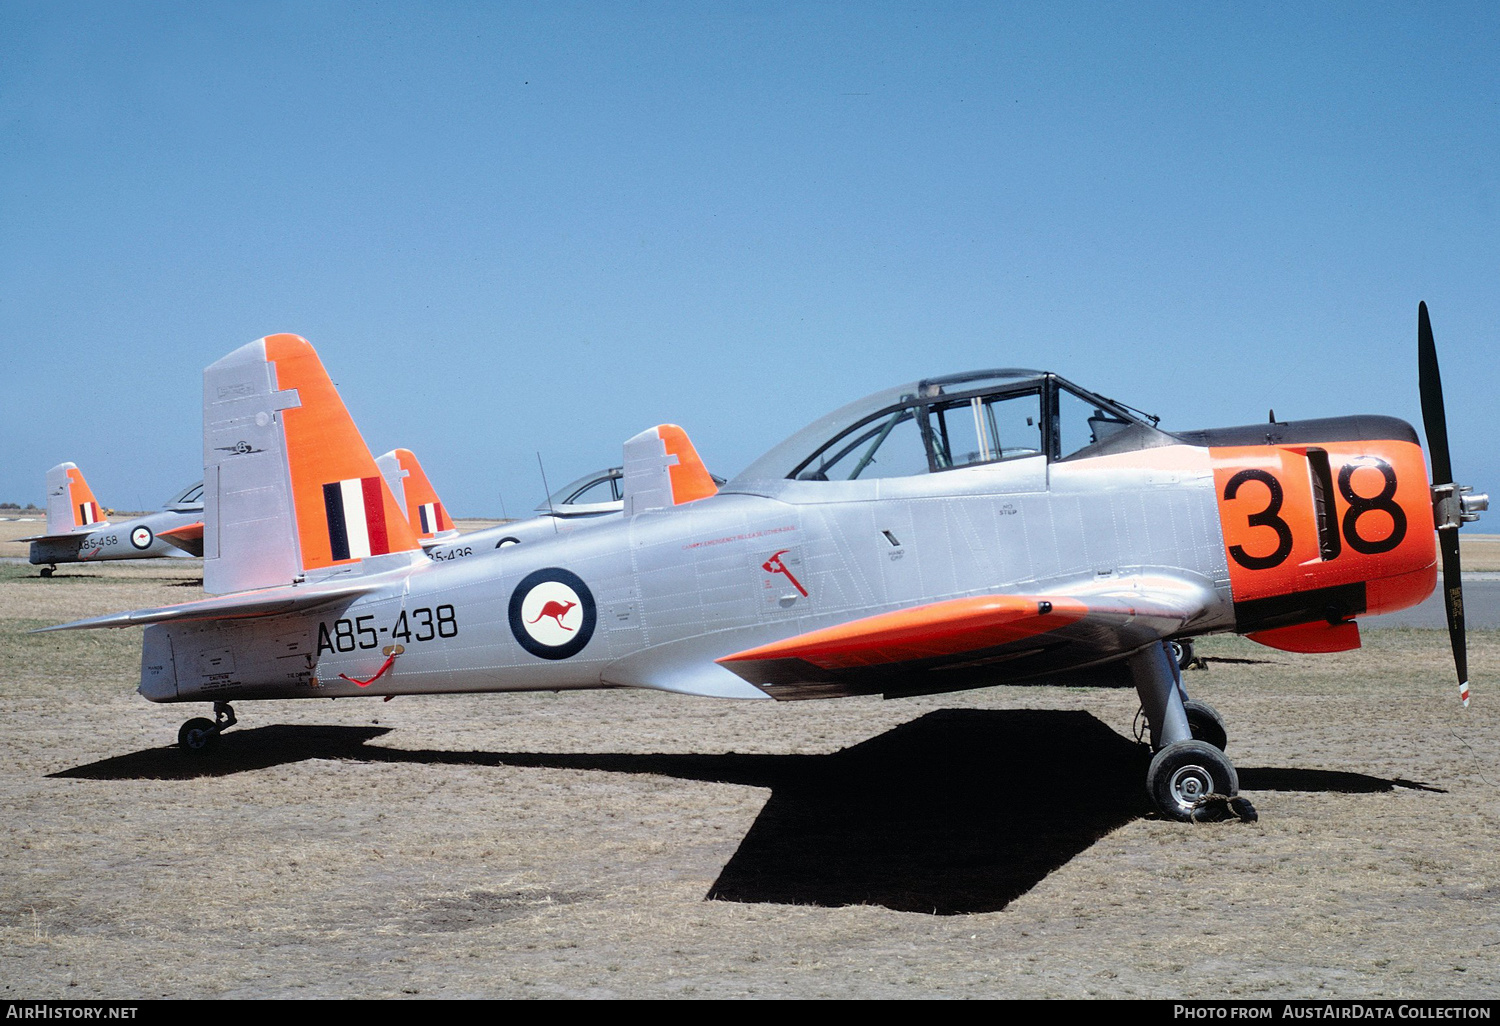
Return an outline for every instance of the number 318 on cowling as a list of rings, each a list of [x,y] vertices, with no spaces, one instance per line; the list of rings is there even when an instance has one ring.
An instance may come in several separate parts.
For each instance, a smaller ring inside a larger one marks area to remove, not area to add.
[[[1337,489],[1346,506],[1342,521],[1336,520],[1325,494],[1331,481],[1314,483],[1313,513],[1324,561],[1338,558],[1342,542],[1358,553],[1372,555],[1394,550],[1408,533],[1406,512],[1393,500],[1397,490],[1396,472],[1389,463],[1377,457],[1362,457],[1343,466],[1337,476]],[[1229,545],[1229,554],[1239,565],[1251,570],[1270,570],[1285,561],[1293,550],[1293,527],[1282,515],[1285,494],[1281,481],[1267,469],[1253,468],[1239,471],[1227,480],[1222,493],[1224,501],[1236,499],[1242,486],[1255,481],[1266,488],[1266,505],[1261,510],[1244,515],[1248,526],[1272,529],[1277,545],[1266,555],[1253,555],[1239,544]],[[1359,494],[1354,487],[1354,472],[1364,466],[1377,471],[1384,482],[1378,493],[1372,496]],[[1369,537],[1362,533],[1361,518],[1376,512],[1383,513],[1389,520],[1389,530],[1384,537]],[[1323,476],[1328,473],[1325,461],[1321,468]]]

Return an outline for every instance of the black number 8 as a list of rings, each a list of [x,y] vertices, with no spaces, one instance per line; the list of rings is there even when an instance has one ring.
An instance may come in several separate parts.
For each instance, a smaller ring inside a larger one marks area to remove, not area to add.
[[[1379,554],[1396,548],[1404,538],[1407,528],[1407,519],[1401,507],[1392,501],[1397,485],[1396,473],[1387,462],[1378,458],[1366,457],[1359,461],[1346,464],[1341,468],[1338,480],[1339,492],[1349,505],[1342,521],[1342,532],[1352,549],[1365,554]],[[1391,534],[1385,539],[1372,541],[1363,538],[1358,531],[1359,517],[1373,510],[1385,511],[1393,521]],[[1384,478],[1384,487],[1378,495],[1368,498],[1359,495],[1352,489],[1352,477],[1355,470],[1367,465],[1380,470]]]

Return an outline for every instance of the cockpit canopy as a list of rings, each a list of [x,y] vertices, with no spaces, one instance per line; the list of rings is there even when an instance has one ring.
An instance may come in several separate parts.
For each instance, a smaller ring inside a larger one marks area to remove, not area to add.
[[[801,430],[760,458],[740,475],[741,480],[790,479],[813,481],[860,480],[932,473],[1009,460],[1044,456],[1054,461],[1089,455],[1126,432],[1158,433],[1120,404],[1088,392],[1052,373],[1023,369],[992,369],[929,379],[881,391],[841,408]]]
[[[174,511],[189,512],[202,511],[204,503],[204,482],[200,481],[188,486],[176,494],[163,505],[163,509]]]

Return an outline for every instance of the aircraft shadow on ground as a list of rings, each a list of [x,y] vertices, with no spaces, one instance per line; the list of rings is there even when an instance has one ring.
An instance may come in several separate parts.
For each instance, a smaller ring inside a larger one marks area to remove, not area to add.
[[[226,732],[208,760],[171,747],[141,751],[58,772],[54,777],[96,779],[178,779],[227,775],[310,759],[556,768],[653,775],[769,788],[772,796],[708,893],[709,899],[822,905],[874,904],[904,911],[957,914],[1000,910],[1111,831],[1151,812],[1142,784],[1149,757],[1145,748],[1121,736],[1086,712],[942,710],[918,718],[858,745],[827,755],[573,754],[405,750],[367,744],[390,731],[387,727],[274,726]],[[1346,772],[1270,768],[1240,770],[1242,791],[1286,790],[1372,793],[1425,785]],[[1233,823],[1196,829],[1234,829]]]

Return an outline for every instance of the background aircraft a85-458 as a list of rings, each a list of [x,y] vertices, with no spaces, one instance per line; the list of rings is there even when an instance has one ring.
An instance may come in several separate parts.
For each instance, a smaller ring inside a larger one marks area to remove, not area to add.
[[[66,462],[51,468],[46,475],[47,507],[46,534],[18,540],[30,542],[29,563],[43,566],[42,575],[50,576],[58,564],[106,560],[202,556],[203,485],[200,481],[181,490],[164,504],[161,511],[123,521],[111,522],[76,464]]]
[[[1462,692],[1467,703],[1455,530],[1486,504],[1452,484],[1436,363],[1425,306],[1420,309],[1419,363],[1436,487],[1431,486],[1416,432],[1400,419],[1365,415],[1169,433],[1129,408],[1047,372],[1008,369],[932,378],[885,390],[838,409],[784,440],[720,489],[679,427],[661,424],[624,443],[621,511],[460,560],[430,560],[309,343],[294,335],[266,336],[211,364],[204,376],[205,601],[94,618],[54,629],[144,625],[141,694],[155,702],[214,701],[217,721],[190,719],[178,736],[185,749],[205,749],[235,720],[231,700],[631,687],[744,700],[921,694],[1016,682],[1123,661],[1140,695],[1154,752],[1145,784],[1160,813],[1178,819],[1255,814],[1241,797],[1219,715],[1187,695],[1167,643],[1230,630],[1283,649],[1330,652],[1359,645],[1357,618],[1419,603],[1435,586],[1438,528]]]

